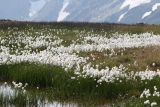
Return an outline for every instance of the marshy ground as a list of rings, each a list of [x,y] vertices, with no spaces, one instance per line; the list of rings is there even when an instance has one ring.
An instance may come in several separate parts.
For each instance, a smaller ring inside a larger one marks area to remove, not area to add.
[[[127,25],[105,24],[75,23],[39,23],[23,22],[1,21],[0,24],[0,80],[2,84],[0,88],[0,105],[5,106],[11,105],[22,106],[79,106],[96,106],[131,107],[156,106],[160,105],[160,82],[160,38],[160,26],[139,24],[137,25]],[[6,94],[6,92],[11,94]]]

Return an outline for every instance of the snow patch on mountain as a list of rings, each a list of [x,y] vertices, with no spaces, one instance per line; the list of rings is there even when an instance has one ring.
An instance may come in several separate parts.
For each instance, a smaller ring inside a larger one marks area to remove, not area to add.
[[[29,12],[30,10],[29,14],[29,17],[32,17],[33,16],[44,7],[47,1],[50,1],[48,0],[40,0],[36,1],[30,1],[31,5]]]
[[[143,4],[150,3],[152,1],[150,0],[125,0],[121,6],[120,9],[122,9],[128,6],[129,6],[129,10],[130,9],[134,8]]]
[[[152,10],[145,13],[144,14],[142,17],[142,19],[143,19],[150,15],[155,11],[159,8],[157,7],[160,7],[160,3],[156,3],[156,4],[152,6]]]
[[[148,16],[151,15],[152,11],[151,11],[144,13],[144,15],[142,16],[142,20],[143,19]]]
[[[157,10],[158,8],[159,6],[160,8],[160,3],[155,3],[157,4],[153,5],[152,10],[153,11]]]
[[[120,22],[124,17],[127,13],[126,11],[125,13],[121,14],[119,18],[118,17],[118,22]]]
[[[64,0],[62,9],[60,10],[57,20],[59,22],[64,20],[70,13],[65,11],[65,10],[68,6],[69,5],[69,1],[68,0]]]
[[[160,24],[159,12],[160,10],[160,0],[0,0],[0,19],[22,20],[37,21],[72,21],[77,22],[75,21],[82,22],[101,22],[120,23],[124,23],[129,24],[138,23],[159,24]]]

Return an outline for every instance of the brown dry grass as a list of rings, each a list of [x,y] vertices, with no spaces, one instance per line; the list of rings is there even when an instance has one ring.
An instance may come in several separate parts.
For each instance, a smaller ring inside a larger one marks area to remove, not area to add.
[[[129,71],[138,71],[145,70],[147,67],[147,65],[150,70],[155,70],[160,69],[160,46],[147,46],[149,47],[136,48],[132,48],[124,50],[120,49],[115,49],[115,53],[117,54],[111,56],[107,55],[109,56],[104,55],[107,53],[110,54],[110,52],[109,51],[99,52],[93,51],[95,52],[84,52],[79,54],[79,55],[85,57],[83,56],[88,56],[89,58],[88,62],[92,62],[93,65],[99,65],[100,70],[101,69],[103,69],[107,66],[111,68],[111,67],[118,66],[121,64],[122,64],[126,67],[127,67]],[[153,63],[155,63],[155,66],[153,66]],[[122,54],[123,52],[123,56]]]

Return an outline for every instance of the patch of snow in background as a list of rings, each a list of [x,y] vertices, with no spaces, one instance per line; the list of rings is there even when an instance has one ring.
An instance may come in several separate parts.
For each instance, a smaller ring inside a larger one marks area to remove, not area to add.
[[[153,5],[152,10],[153,11],[157,10],[160,5],[160,3],[155,3],[157,4]]]
[[[69,1],[68,0],[64,0],[62,9],[60,11],[57,19],[58,23],[59,21],[63,21],[70,13],[65,11],[65,10],[69,4]]]
[[[118,17],[118,22],[120,22],[124,17],[127,13],[126,11],[125,13],[121,14],[119,18]]]
[[[152,11],[151,11],[144,13],[144,15],[142,16],[142,20],[143,19],[148,16],[151,15]]]
[[[158,8],[159,6],[160,8],[160,3],[156,3],[156,4],[152,6],[152,10],[145,13],[144,14],[142,17],[142,19],[143,19],[152,14],[152,12],[156,11]]]
[[[123,4],[121,5],[120,9],[122,9],[128,6],[129,6],[129,10],[130,9],[134,8],[143,4],[150,3],[152,1],[150,0],[125,0]]]
[[[31,4],[29,16],[30,17],[34,16],[35,14],[43,8],[47,1],[50,1],[48,0],[38,0],[36,1],[30,1]]]

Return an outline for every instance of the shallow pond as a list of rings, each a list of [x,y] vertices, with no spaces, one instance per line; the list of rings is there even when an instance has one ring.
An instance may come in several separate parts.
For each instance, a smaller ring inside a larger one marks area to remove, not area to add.
[[[33,91],[26,89],[25,88],[25,87],[20,86],[19,82],[16,86],[5,83],[2,84],[0,84],[0,105],[4,106],[5,107],[15,107],[19,106],[32,107],[73,107],[86,106],[90,105],[90,103],[86,104],[87,100],[84,104],[82,103],[78,103],[74,101],[65,101],[57,100],[50,98],[50,97],[49,93],[45,93],[45,90],[42,92],[46,94],[42,94],[40,90],[41,89],[36,89]],[[96,106],[111,107],[110,105],[106,104],[101,105],[97,105],[93,104],[92,106]],[[36,90],[38,91],[35,91]]]
[[[16,88],[10,85],[6,84],[1,84],[0,87],[0,102],[2,106],[12,107],[16,107],[16,105],[24,105],[29,107],[30,106],[46,107],[77,107],[78,105],[74,103],[68,102],[50,101],[47,100],[47,95],[45,99],[43,97],[43,99],[36,97],[32,98],[29,92],[28,92],[24,89]]]

